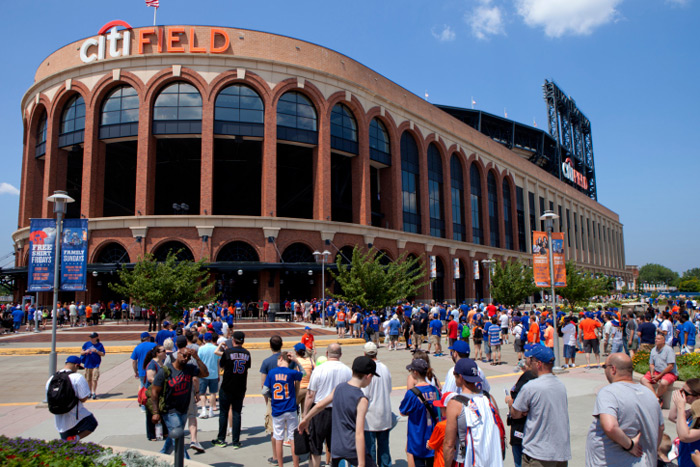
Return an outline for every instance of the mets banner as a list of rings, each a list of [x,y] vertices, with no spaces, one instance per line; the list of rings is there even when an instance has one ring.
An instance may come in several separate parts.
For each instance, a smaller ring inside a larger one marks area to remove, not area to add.
[[[61,290],[66,291],[86,291],[86,285],[88,223],[88,219],[66,219],[63,223],[61,261]]]
[[[54,253],[56,238],[56,223],[55,219],[31,219],[30,227],[29,244],[28,285],[28,291],[35,292],[50,291],[53,289],[54,277],[54,263],[55,257]]]
[[[536,287],[543,288],[551,287],[550,282],[549,259],[549,254],[553,254],[554,272],[554,287],[566,287],[566,274],[564,254],[564,233],[552,232],[552,246],[548,244],[547,234],[536,230],[533,234],[533,274]]]

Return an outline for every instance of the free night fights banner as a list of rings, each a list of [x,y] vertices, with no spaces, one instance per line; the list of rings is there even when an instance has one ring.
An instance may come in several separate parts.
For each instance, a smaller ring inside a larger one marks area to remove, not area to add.
[[[28,283],[28,291],[35,292],[50,291],[53,289],[54,277],[54,263],[55,257],[54,253],[56,237],[56,223],[55,219],[31,219],[29,241],[29,260]]]
[[[549,259],[550,249],[553,253],[554,273],[554,287],[566,287],[566,275],[564,255],[564,233],[560,232],[552,232],[552,246],[548,245],[547,233],[536,231],[533,234],[533,274],[536,287],[543,288],[551,287],[550,282]]]
[[[63,223],[61,261],[61,290],[66,291],[86,291],[86,285],[87,251],[88,219],[66,219]]]

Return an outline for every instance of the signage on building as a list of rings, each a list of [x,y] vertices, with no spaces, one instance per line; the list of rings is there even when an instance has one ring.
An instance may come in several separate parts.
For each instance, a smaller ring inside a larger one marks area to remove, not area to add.
[[[52,291],[54,283],[54,263],[55,257],[54,253],[56,240],[56,221],[53,219],[30,219],[28,279],[28,291],[35,292]]]
[[[460,279],[461,277],[459,263],[459,259],[457,258],[453,258],[453,269],[454,279]]]
[[[124,21],[116,20],[104,25],[98,32],[98,36],[87,39],[83,42],[79,50],[80,60],[85,63],[113,58],[135,55],[170,53],[198,53],[221,54],[229,50],[230,39],[227,31],[221,28],[213,27],[206,28],[206,32],[199,28],[192,27],[170,26],[147,27],[132,31],[132,27]],[[132,39],[135,39],[135,46],[132,48]]]
[[[473,262],[473,276],[474,280],[479,280],[480,278],[479,261],[475,260]]]
[[[565,178],[570,181],[574,183],[584,189],[588,190],[588,182],[585,176],[580,172],[575,169],[570,158],[567,158],[562,164],[562,173]]]

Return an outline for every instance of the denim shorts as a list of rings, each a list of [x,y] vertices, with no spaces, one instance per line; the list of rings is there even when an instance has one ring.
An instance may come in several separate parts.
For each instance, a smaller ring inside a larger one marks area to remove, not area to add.
[[[204,379],[206,378],[200,378],[199,395],[205,395],[208,387],[210,394],[217,394],[219,387],[219,382],[218,378]]]
[[[564,345],[563,348],[564,358],[569,359],[574,359],[577,351],[577,347],[569,345]]]

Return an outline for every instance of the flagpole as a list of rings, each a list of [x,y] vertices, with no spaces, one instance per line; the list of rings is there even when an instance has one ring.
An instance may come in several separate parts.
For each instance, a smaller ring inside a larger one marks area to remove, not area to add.
[[[156,15],[158,7],[155,7],[154,9],[153,26],[156,26]]]

